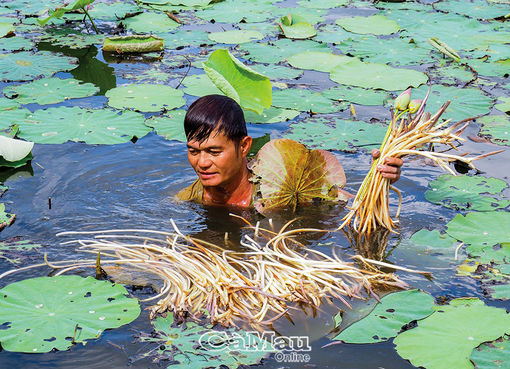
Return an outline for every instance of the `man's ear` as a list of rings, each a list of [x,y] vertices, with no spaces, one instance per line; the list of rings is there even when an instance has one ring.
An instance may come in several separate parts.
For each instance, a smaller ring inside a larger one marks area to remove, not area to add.
[[[253,140],[251,136],[246,136],[242,138],[239,145],[241,152],[241,154],[243,158],[247,156],[251,148]]]

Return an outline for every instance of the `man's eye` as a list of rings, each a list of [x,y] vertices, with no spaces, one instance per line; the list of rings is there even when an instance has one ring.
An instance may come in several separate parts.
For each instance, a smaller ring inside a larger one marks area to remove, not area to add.
[[[208,152],[212,155],[216,155],[214,156],[221,154],[221,151],[210,151]]]
[[[190,149],[188,149],[189,154],[194,155],[196,155],[198,152],[198,150]]]

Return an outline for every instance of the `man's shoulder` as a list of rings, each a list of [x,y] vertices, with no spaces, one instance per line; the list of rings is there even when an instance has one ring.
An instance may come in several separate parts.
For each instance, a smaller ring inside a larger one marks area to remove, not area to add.
[[[178,192],[176,195],[176,199],[183,201],[193,201],[199,203],[203,202],[202,201],[203,191],[203,186],[199,179],[196,179],[192,184]]]

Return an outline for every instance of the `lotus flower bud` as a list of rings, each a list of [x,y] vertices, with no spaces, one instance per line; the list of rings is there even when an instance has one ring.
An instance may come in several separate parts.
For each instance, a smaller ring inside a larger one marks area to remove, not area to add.
[[[423,101],[422,99],[414,99],[412,100],[411,100],[408,106],[409,112],[411,113],[415,113],[420,107]]]
[[[403,111],[403,110],[407,109],[408,106],[411,98],[411,88],[408,88],[407,90],[403,92],[395,99],[394,104],[395,109]]]

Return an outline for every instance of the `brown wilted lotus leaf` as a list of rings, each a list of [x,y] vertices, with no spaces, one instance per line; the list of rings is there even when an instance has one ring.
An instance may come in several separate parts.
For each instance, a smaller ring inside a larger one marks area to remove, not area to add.
[[[322,150],[309,150],[303,145],[291,139],[276,139],[269,142],[262,147],[250,167],[260,185],[259,189],[261,197],[255,204],[256,209],[260,212],[283,207],[289,207],[295,210],[298,205],[311,203],[316,199],[335,201],[344,199],[337,189],[345,185],[345,175],[342,167],[336,158],[329,152]]]

